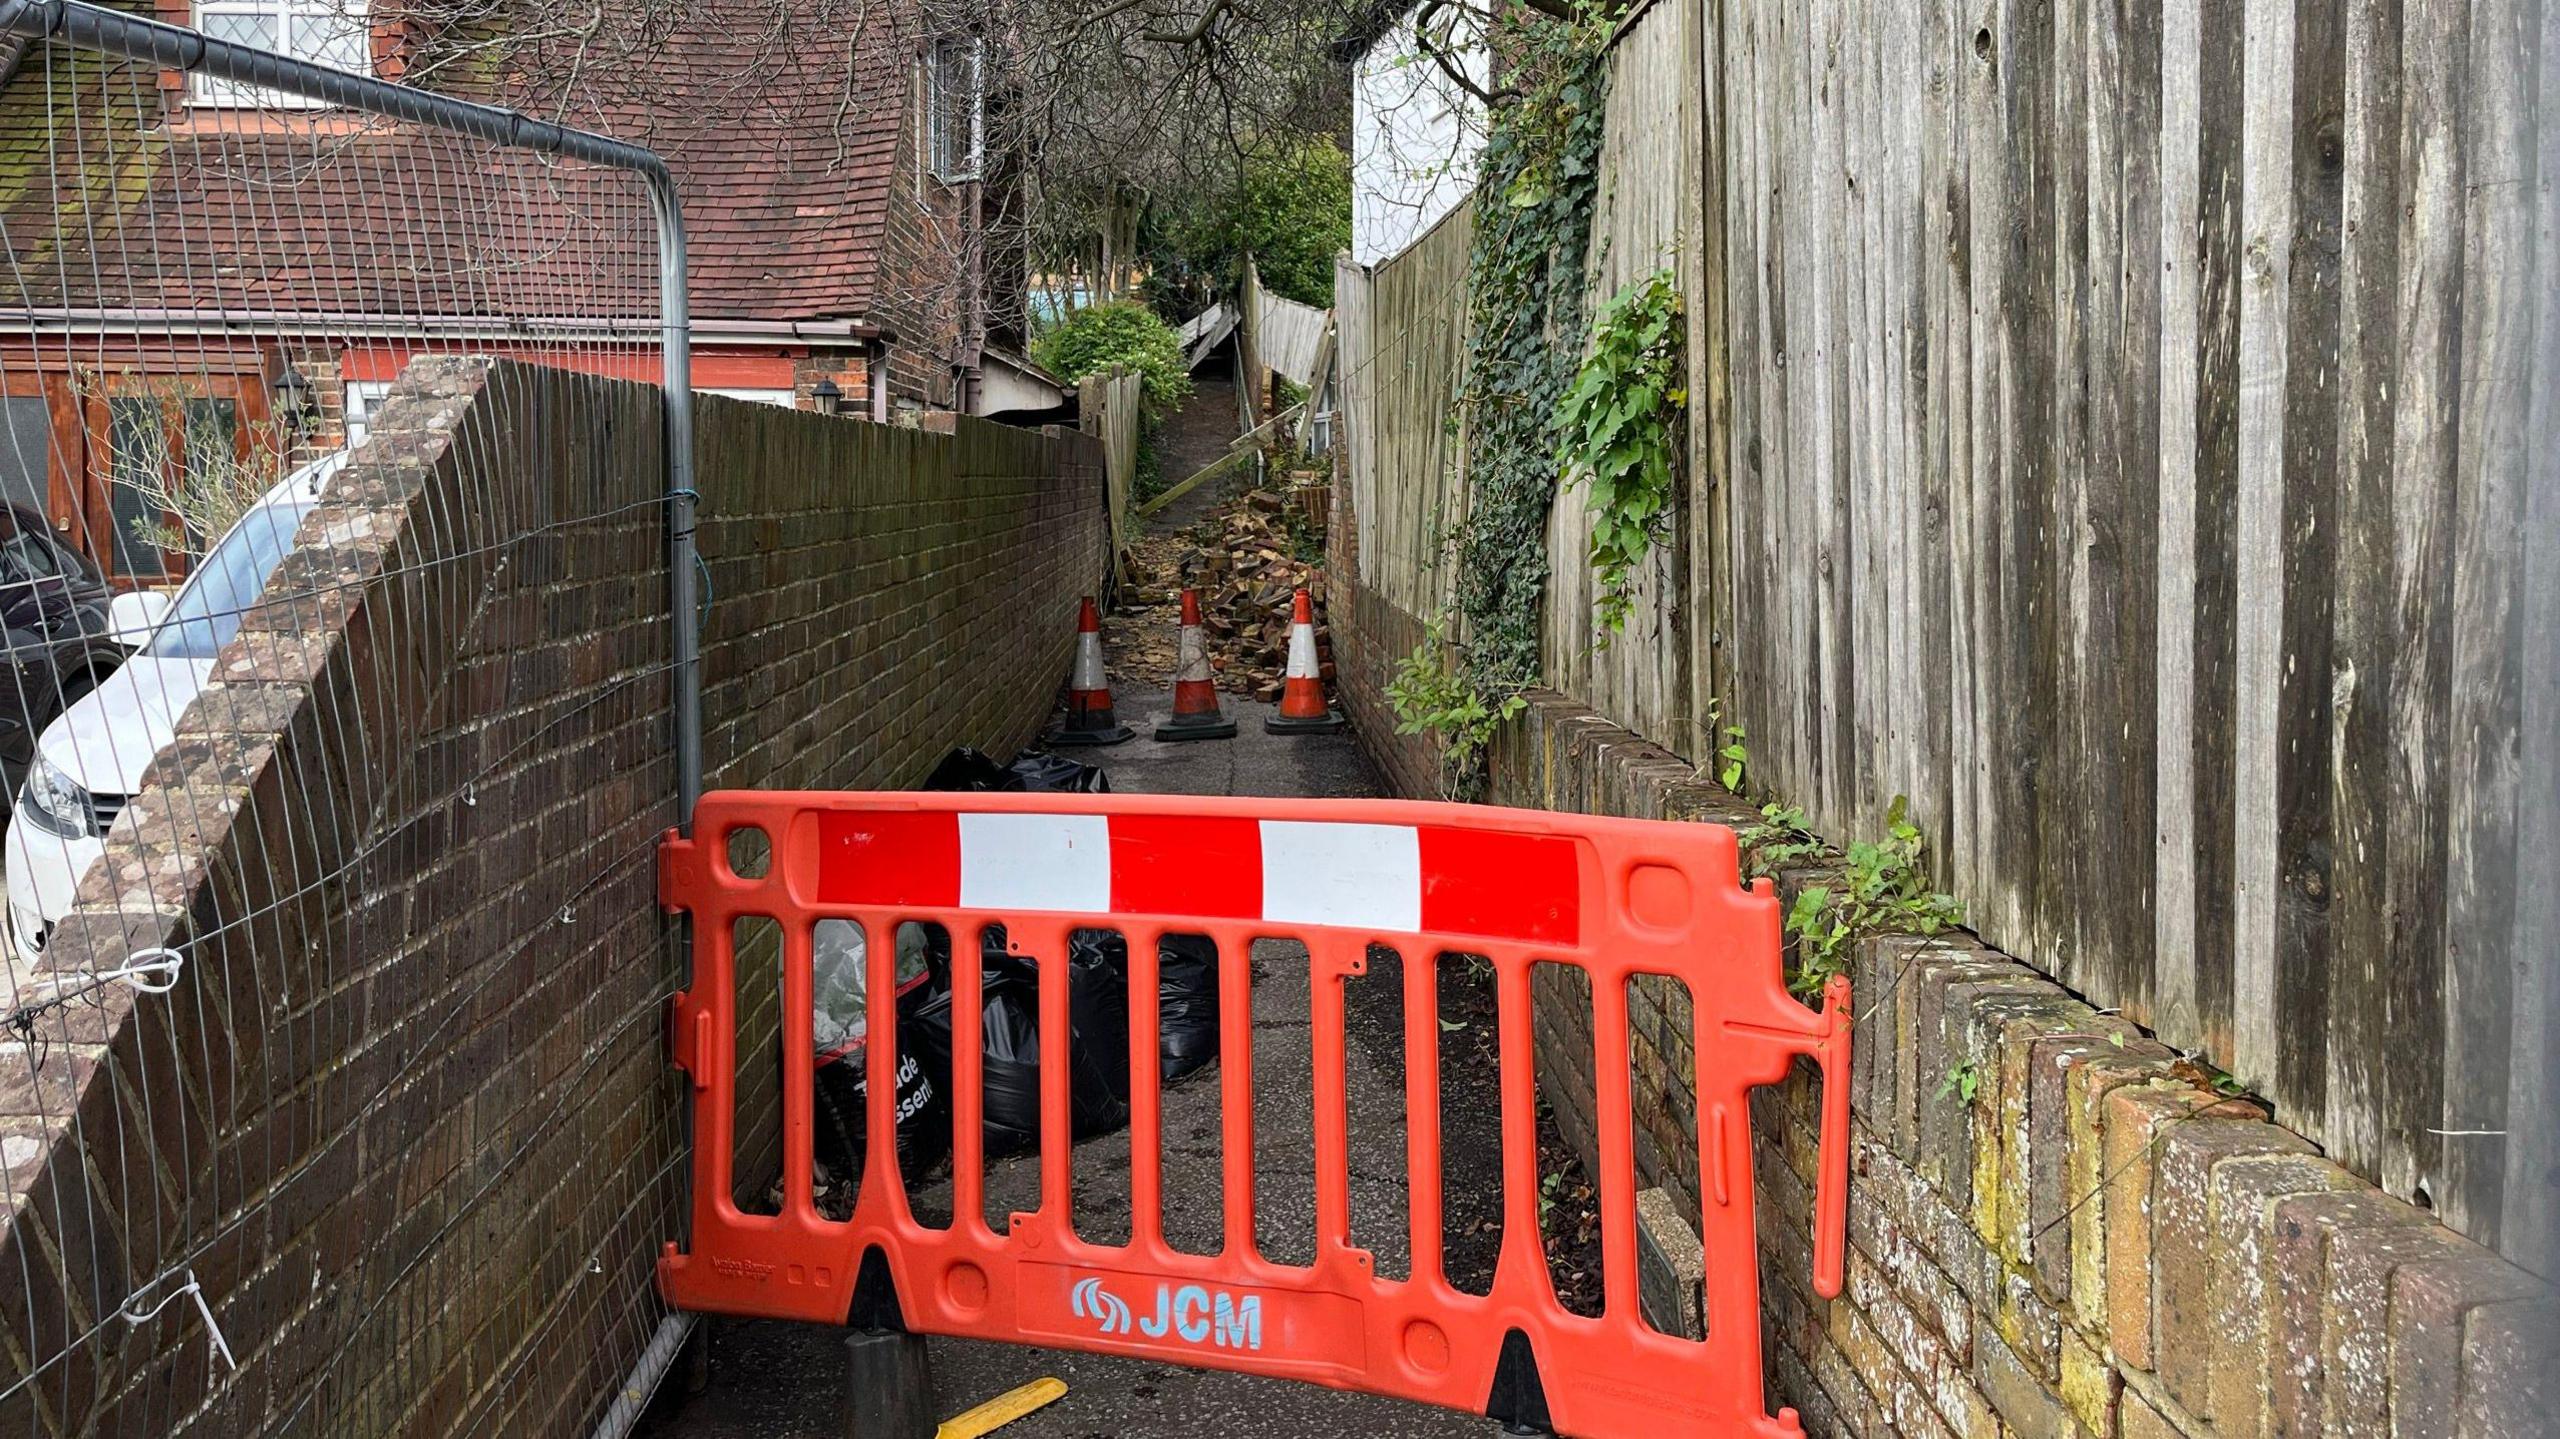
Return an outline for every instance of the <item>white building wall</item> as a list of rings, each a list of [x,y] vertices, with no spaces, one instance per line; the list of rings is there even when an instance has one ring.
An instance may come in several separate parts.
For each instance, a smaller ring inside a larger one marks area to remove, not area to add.
[[[1372,46],[1354,66],[1352,156],[1353,203],[1352,256],[1358,264],[1374,264],[1400,252],[1472,193],[1485,129],[1482,102],[1452,79],[1419,45],[1410,15]],[[1435,42],[1480,88],[1489,89],[1490,51],[1472,14],[1449,6],[1434,19]]]

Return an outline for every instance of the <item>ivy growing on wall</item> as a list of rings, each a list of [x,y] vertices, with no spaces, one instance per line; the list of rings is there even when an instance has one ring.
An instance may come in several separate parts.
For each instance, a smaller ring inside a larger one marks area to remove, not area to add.
[[[1467,428],[1468,513],[1450,537],[1455,559],[1455,621],[1434,621],[1427,641],[1403,663],[1389,694],[1407,733],[1427,732],[1443,747],[1443,786],[1453,799],[1481,794],[1485,749],[1498,726],[1523,709],[1522,692],[1541,681],[1540,608],[1550,569],[1545,547],[1547,522],[1559,485],[1560,414],[1576,372],[1586,326],[1584,294],[1604,121],[1606,47],[1614,13],[1595,0],[1578,0],[1570,20],[1516,6],[1497,24],[1494,48],[1504,57],[1505,97],[1492,109],[1478,170],[1467,299],[1469,320],[1459,407]]]
[[[1593,9],[1574,22],[1529,21],[1518,31],[1517,98],[1495,110],[1480,167],[1470,273],[1465,405],[1469,422],[1469,513],[1458,541],[1457,602],[1465,623],[1467,676],[1482,692],[1507,694],[1537,682],[1540,673],[1539,616],[1549,565],[1545,550],[1547,520],[1557,489],[1558,416],[1577,366],[1584,316],[1585,264],[1596,200],[1604,118],[1606,20]]]

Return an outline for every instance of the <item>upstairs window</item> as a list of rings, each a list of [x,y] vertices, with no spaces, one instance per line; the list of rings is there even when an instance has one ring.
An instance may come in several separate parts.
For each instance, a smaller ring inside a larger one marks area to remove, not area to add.
[[[372,73],[372,49],[367,0],[197,0],[195,23],[210,39],[244,45],[362,75]],[[197,74],[190,97],[197,103],[212,106],[310,108],[325,103],[300,96]]]
[[[984,152],[984,42],[971,36],[937,41],[928,52],[926,82],[928,165],[936,177],[947,184],[982,179]]]

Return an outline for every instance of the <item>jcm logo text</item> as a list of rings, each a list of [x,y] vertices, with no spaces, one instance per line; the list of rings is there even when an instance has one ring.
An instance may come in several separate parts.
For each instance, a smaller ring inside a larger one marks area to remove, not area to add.
[[[1104,1335],[1137,1333],[1151,1339],[1173,1338],[1187,1344],[1254,1351],[1262,1349],[1262,1302],[1259,1296],[1240,1297],[1199,1285],[1157,1284],[1152,1314],[1140,1319],[1125,1300],[1103,1288],[1101,1279],[1088,1276],[1072,1286],[1070,1296],[1073,1315],[1094,1320]]]

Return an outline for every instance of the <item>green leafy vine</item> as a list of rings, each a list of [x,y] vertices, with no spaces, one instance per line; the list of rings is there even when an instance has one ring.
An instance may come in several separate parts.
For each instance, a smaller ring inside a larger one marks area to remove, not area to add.
[[[1558,417],[1580,357],[1571,339],[1584,333],[1586,269],[1603,131],[1606,47],[1614,12],[1593,0],[1577,0],[1572,19],[1559,20],[1527,7],[1507,7],[1495,26],[1494,49],[1503,57],[1507,94],[1491,113],[1478,173],[1467,289],[1468,322],[1460,403],[1468,479],[1468,511],[1451,536],[1455,562],[1455,603],[1443,637],[1426,640],[1398,671],[1407,699],[1397,705],[1404,727],[1441,735],[1451,794],[1481,793],[1484,750],[1494,729],[1525,706],[1521,694],[1541,679],[1540,608],[1550,568],[1544,545],[1549,511],[1557,491]]]
[[[1588,555],[1599,585],[1598,610],[1605,632],[1621,632],[1632,606],[1636,571],[1655,544],[1667,537],[1676,514],[1678,453],[1686,405],[1683,310],[1674,272],[1665,267],[1623,289],[1606,304],[1592,327],[1592,346],[1563,400],[1557,422],[1561,440],[1557,458],[1567,482],[1585,487],[1593,516]]]
[[[1526,688],[1540,678],[1540,608],[1550,565],[1545,550],[1548,514],[1557,490],[1558,417],[1578,360],[1577,347],[1562,338],[1582,335],[1591,216],[1596,206],[1604,116],[1606,20],[1595,7],[1584,20],[1566,23],[1531,18],[1515,22],[1517,99],[1495,111],[1479,165],[1476,223],[1471,244],[1463,406],[1468,420],[1468,514],[1459,537],[1456,599],[1465,623],[1471,678],[1487,689]]]

